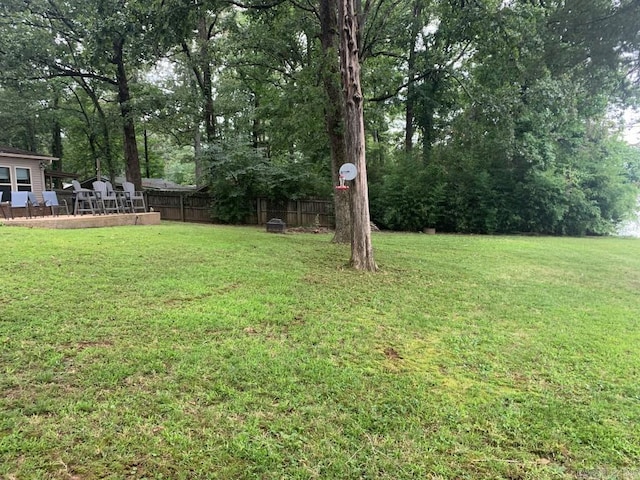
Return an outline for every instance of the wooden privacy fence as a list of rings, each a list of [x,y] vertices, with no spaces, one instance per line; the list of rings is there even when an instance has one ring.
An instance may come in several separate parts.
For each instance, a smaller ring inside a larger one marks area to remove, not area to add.
[[[197,222],[212,223],[211,212],[211,205],[212,201],[211,197],[208,193],[194,192],[152,191],[145,192],[147,200],[147,206],[155,211],[160,212],[162,220],[173,220],[187,222]]]
[[[313,199],[274,201],[262,198],[253,201],[252,213],[244,222],[248,224],[263,225],[273,218],[281,218],[289,227],[318,225],[331,228],[335,225],[332,200],[322,199]],[[160,213],[162,219],[189,222],[195,222],[212,223],[211,209],[214,200],[210,194],[201,192],[147,191],[147,206]]]
[[[319,226],[331,228],[335,226],[335,220],[333,212],[333,201],[325,199],[307,199],[276,201],[260,198],[254,202],[257,217],[255,221],[250,223],[262,225],[265,224],[272,218],[278,218],[284,221],[288,227],[303,226]]]

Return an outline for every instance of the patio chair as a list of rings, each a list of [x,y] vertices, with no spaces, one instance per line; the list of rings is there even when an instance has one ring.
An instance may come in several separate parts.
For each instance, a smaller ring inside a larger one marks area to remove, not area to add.
[[[119,191],[115,190],[111,182],[109,181],[105,181],[106,186],[108,195],[110,196],[112,195],[116,197],[120,211],[123,213],[126,213],[128,209],[125,193],[124,191]]]
[[[37,198],[35,192],[27,192],[28,196],[28,200],[31,208],[39,209],[41,215],[44,217],[45,208],[44,204],[41,204]]]
[[[67,201],[63,199],[61,205],[59,202],[55,191],[43,191],[42,194],[44,202],[44,206],[51,209],[51,216],[59,216],[60,210],[63,206],[68,216],[69,212]]]
[[[76,180],[72,180],[73,189],[75,198],[73,212],[74,215],[81,214],[88,212],[95,214],[98,209],[97,198],[94,191],[87,189],[81,187],[80,183]]]
[[[97,197],[99,206],[101,207],[103,213],[107,213],[111,212],[120,213],[119,201],[114,191],[110,193],[107,188],[107,184],[102,181],[93,181],[93,187]]]
[[[14,218],[13,211],[16,209],[21,208],[25,209],[25,213],[27,218],[31,218],[31,211],[30,209],[28,192],[24,191],[12,191],[11,194],[10,209],[11,217]]]
[[[2,201],[2,197],[4,192],[0,190],[0,211],[2,211],[3,216],[6,220],[8,218],[5,211],[5,204]],[[5,203],[7,204],[6,206],[8,206],[8,202]]]
[[[135,185],[130,182],[124,181],[122,185],[125,193],[125,197],[128,205],[132,213],[136,213],[136,210],[140,209],[144,212],[146,212],[146,205],[143,192],[137,191],[135,189]]]

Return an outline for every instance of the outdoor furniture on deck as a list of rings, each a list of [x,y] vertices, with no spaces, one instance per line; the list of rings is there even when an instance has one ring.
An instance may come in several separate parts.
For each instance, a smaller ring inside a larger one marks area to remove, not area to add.
[[[105,181],[106,186],[108,195],[114,195],[117,199],[118,204],[119,208],[122,213],[127,213],[128,209],[125,192],[123,191],[118,191],[114,189],[112,183],[109,181]]]
[[[51,209],[51,216],[59,216],[60,208],[64,207],[67,216],[69,214],[68,203],[64,199],[62,206],[59,202],[55,191],[43,191],[42,194],[44,201],[44,206]]]
[[[7,206],[9,206],[9,202],[2,202],[3,191],[0,191],[0,210],[1,210],[4,217],[6,219],[8,218],[5,211],[4,207]]]
[[[14,218],[13,211],[18,208],[24,208],[27,219],[31,217],[31,212],[29,204],[29,199],[28,192],[24,191],[12,191],[11,194],[10,209],[10,213],[12,218]]]
[[[93,187],[97,197],[99,207],[104,214],[111,212],[120,213],[120,208],[118,199],[114,191],[110,192],[108,191],[106,182],[101,181],[93,181]]]
[[[93,190],[82,188],[80,184],[77,180],[73,180],[72,183],[75,197],[73,213],[74,215],[81,214],[88,212],[95,214],[97,210],[100,213],[98,209],[97,198]]]
[[[42,216],[44,216],[44,210],[45,206],[39,202],[35,194],[35,192],[27,192],[28,196],[28,199],[30,206],[39,210]]]
[[[133,214],[140,209],[144,212],[146,212],[146,205],[143,192],[137,191],[135,190],[135,186],[132,182],[124,181],[122,185],[124,192],[127,204]]]

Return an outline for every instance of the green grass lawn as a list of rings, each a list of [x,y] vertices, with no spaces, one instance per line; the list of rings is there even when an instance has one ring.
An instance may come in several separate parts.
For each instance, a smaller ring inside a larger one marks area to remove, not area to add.
[[[159,226],[52,231],[0,226],[0,393],[0,478],[7,479],[389,479],[640,479],[640,240],[612,238],[591,239],[375,234],[373,241],[379,273],[360,273],[345,268],[350,247],[330,244],[330,236],[307,234],[275,235],[253,228],[165,223]]]

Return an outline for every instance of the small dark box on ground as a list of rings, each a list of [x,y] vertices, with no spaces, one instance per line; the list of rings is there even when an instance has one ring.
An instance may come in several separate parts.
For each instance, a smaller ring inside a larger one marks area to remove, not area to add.
[[[286,224],[283,220],[276,218],[272,218],[274,219],[269,220],[266,225],[267,227],[267,232],[274,233],[285,233],[286,228]]]

